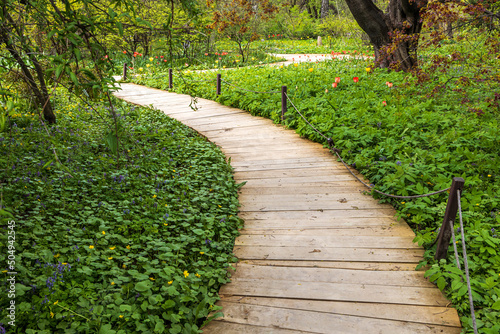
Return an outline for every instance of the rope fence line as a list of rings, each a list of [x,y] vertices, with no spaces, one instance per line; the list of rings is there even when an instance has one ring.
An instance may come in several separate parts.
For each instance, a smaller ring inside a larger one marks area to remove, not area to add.
[[[221,78],[221,82],[222,81],[227,84],[240,90],[241,90],[254,93],[261,94],[274,94],[281,93],[281,91],[274,91],[262,92],[250,90],[237,86]]]
[[[466,243],[464,233],[464,229],[463,222],[461,206],[461,191],[457,189],[457,197],[458,209],[460,225],[460,229],[462,241],[462,249],[464,261],[464,266],[466,278],[469,297],[469,302],[470,306],[471,316],[473,324],[474,333],[477,334],[478,332],[475,315],[473,299],[469,273],[468,260],[467,261]],[[452,234],[454,235],[453,227],[452,229]],[[458,257],[457,260],[458,263]],[[460,270],[460,265],[459,268]]]
[[[368,188],[377,193],[388,197],[400,199],[412,199],[432,196],[441,193],[449,191],[451,187],[430,193],[421,195],[403,196],[390,194],[377,190],[373,186],[369,185],[362,180],[356,175],[352,171],[348,166],[340,155],[340,150],[334,146],[333,140],[325,135],[310,123],[298,109],[286,93],[284,94],[293,107],[306,123],[312,128],[321,136],[326,139],[330,149],[338,157],[345,167],[357,180]]]

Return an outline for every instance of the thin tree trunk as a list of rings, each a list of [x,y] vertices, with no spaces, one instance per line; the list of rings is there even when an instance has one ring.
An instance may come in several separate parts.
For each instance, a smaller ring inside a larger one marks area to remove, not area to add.
[[[37,103],[43,110],[43,114],[46,121],[51,124],[56,123],[56,119],[45,83],[45,80],[43,74],[43,70],[32,54],[32,52],[28,52],[30,59],[34,64],[40,86],[38,86],[30,70],[16,49],[9,37],[9,32],[4,24],[0,32],[0,41],[5,44],[7,49],[12,56],[21,68],[24,75],[24,79],[30,88],[35,97]]]

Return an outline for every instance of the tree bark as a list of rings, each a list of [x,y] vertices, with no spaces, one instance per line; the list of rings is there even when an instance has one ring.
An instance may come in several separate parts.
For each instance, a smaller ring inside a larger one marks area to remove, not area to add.
[[[322,0],[321,7],[320,16],[321,20],[328,16],[329,12],[329,0]]]
[[[29,68],[20,55],[12,41],[9,35],[10,31],[4,23],[0,28],[0,42],[5,44],[7,49],[12,56],[21,68],[24,75],[24,79],[30,88],[35,97],[36,102],[42,109],[45,120],[50,124],[56,123],[56,118],[52,106],[43,75],[43,70],[31,51],[25,52],[33,63],[34,64],[40,86],[39,88]],[[7,13],[6,17],[11,19]]]
[[[418,35],[421,31],[422,25],[420,14],[421,9],[426,5],[427,0],[421,0],[417,1],[409,0],[391,0],[385,14],[374,4],[372,0],[345,0],[354,17],[360,26],[367,34],[374,48],[375,56],[375,63],[381,67],[389,67],[399,70],[410,71],[417,63],[417,55]]]

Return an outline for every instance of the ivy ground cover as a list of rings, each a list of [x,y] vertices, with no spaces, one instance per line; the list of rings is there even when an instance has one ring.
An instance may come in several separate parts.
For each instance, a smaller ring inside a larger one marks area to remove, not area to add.
[[[276,124],[281,122],[281,94],[258,94],[248,90],[264,92],[279,91],[282,85],[288,86],[288,96],[308,121],[327,137],[331,137],[344,158],[351,166],[363,173],[378,190],[397,195],[418,195],[448,188],[453,177],[463,177],[466,181],[462,197],[462,205],[471,276],[472,292],[480,331],[484,333],[498,333],[500,329],[500,239],[497,232],[500,227],[500,132],[499,127],[500,111],[493,94],[499,87],[482,88],[478,83],[459,88],[454,83],[437,92],[432,84],[420,84],[411,76],[379,69],[373,70],[370,63],[360,60],[334,60],[318,63],[296,63],[285,67],[241,69],[221,72],[224,80],[242,89],[222,83],[222,95],[216,95],[216,72],[184,73],[183,79],[174,77],[174,90],[218,101],[223,104],[241,108],[253,114],[271,118]],[[417,235],[415,240],[426,247],[425,260],[420,264],[427,267],[426,275],[445,292],[459,312],[466,331],[470,331],[472,326],[464,274],[457,269],[451,248],[449,258],[438,263],[433,260],[435,249],[432,242],[436,237],[444,215],[448,193],[410,200],[394,200],[375,194],[381,201],[392,203],[400,216],[413,227]],[[289,104],[283,123],[303,136],[326,144],[324,139]],[[168,87],[168,81],[158,76],[140,76],[136,82],[163,89]],[[436,80],[447,81],[438,76]],[[457,235],[457,244],[462,241]],[[455,229],[459,232],[457,221]]]
[[[119,104],[120,147],[121,157],[118,166],[105,138],[108,129],[97,115],[109,113],[109,106],[102,105],[95,112],[67,99],[58,100],[58,125],[49,129],[50,137],[33,115],[21,111],[14,115],[12,130],[0,134],[1,181],[3,198],[0,264],[2,277],[14,269],[7,267],[7,257],[15,254],[16,296],[15,327],[10,326],[6,311],[10,301],[6,292],[0,295],[3,328],[12,333],[197,333],[210,312],[217,311],[218,287],[227,280],[227,266],[234,261],[232,250],[240,221],[236,216],[238,205],[236,192],[239,186],[233,180],[231,167],[217,148],[183,125],[154,110]],[[9,230],[15,230],[15,249],[7,250]],[[2,279],[1,289],[6,291],[8,281]],[[57,154],[61,164],[54,160],[53,149]],[[8,223],[16,221],[12,229]]]

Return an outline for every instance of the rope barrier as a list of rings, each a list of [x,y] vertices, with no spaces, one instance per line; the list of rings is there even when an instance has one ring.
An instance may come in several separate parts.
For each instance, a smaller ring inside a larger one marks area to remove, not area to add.
[[[281,91],[277,91],[261,92],[250,90],[243,88],[242,88],[231,83],[221,78],[221,81],[240,90],[241,90],[254,93],[261,94],[272,94],[281,93]]]
[[[394,195],[383,192],[376,189],[372,186],[367,184],[356,175],[352,171],[345,162],[339,154],[341,151],[335,147],[332,139],[326,136],[320,131],[313,126],[302,114],[294,104],[286,93],[285,94],[288,100],[292,105],[297,112],[307,124],[311,127],[321,136],[326,139],[330,149],[333,151],[343,164],[345,167],[357,180],[368,188],[377,193],[388,197],[400,199],[413,199],[418,198],[427,197],[448,191],[452,188],[451,187],[434,192],[426,194],[409,196],[404,196]]]
[[[462,241],[462,246],[464,261],[464,265],[467,283],[469,298],[470,307],[472,320],[473,324],[474,333],[476,334],[478,333],[475,315],[473,300],[470,281],[468,264],[465,239],[461,205],[461,197],[460,190],[457,190],[457,194],[458,208],[460,225]]]

